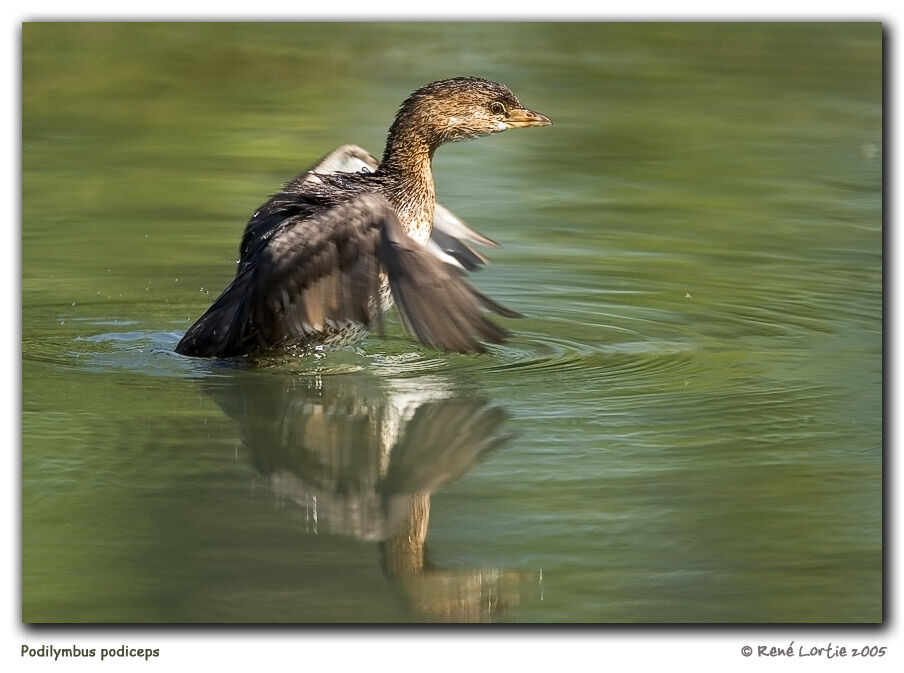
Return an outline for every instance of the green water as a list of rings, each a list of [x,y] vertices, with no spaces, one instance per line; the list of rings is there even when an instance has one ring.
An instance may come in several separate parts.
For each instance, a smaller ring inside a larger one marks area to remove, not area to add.
[[[22,35],[22,620],[29,622],[345,622],[473,620],[536,622],[876,622],[882,619],[882,33],[880,24],[408,24],[25,24]],[[513,339],[483,356],[444,355],[407,340],[395,318],[358,351],[251,366],[186,359],[171,352],[182,333],[230,280],[245,219],[279,185],[335,146],[353,141],[378,154],[397,104],[417,85],[463,73],[506,82],[525,105],[552,118],[554,127],[511,132],[440,149],[434,162],[439,201],[501,245],[474,281],[484,292],[527,317],[504,321]]]

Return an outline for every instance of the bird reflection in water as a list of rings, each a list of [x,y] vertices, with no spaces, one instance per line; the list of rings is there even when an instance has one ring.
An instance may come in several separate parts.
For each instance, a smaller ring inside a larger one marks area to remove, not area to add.
[[[526,583],[537,579],[530,573],[490,568],[456,569],[436,567],[427,558],[426,545],[432,494],[448,482],[466,473],[475,463],[510,439],[500,432],[508,413],[478,397],[460,395],[441,378],[384,379],[358,374],[289,377],[260,373],[241,377],[235,386],[210,386],[209,393],[241,427],[242,439],[257,470],[266,477],[274,493],[305,508],[308,532],[338,534],[378,543],[383,571],[417,619],[457,622],[477,622],[504,619],[507,609],[520,602]]]

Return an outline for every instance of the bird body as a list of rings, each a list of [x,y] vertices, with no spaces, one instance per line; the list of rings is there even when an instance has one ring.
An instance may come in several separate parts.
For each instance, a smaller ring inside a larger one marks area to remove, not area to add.
[[[382,162],[355,146],[343,146],[285,185],[253,214],[243,234],[236,277],[175,347],[178,353],[201,357],[232,357],[279,349],[343,344],[358,340],[381,321],[382,313],[395,303],[407,330],[423,343],[445,350],[464,352],[484,350],[481,340],[500,343],[507,333],[484,316],[485,310],[513,318],[518,315],[485,297],[468,283],[461,272],[484,261],[465,241],[493,244],[436,204],[431,162],[438,145],[518,127],[551,124],[546,117],[524,109],[507,87],[480,78],[463,77],[435,82],[418,89],[403,103],[389,132]]]

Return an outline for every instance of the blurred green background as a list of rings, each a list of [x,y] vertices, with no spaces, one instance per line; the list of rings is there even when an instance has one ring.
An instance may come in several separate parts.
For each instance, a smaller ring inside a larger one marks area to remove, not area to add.
[[[25,23],[22,30],[22,620],[30,622],[408,621],[446,619],[575,622],[877,622],[882,616],[882,27],[876,23],[463,23],[233,24]],[[189,360],[171,353],[181,334],[231,279],[244,221],[282,183],[339,144],[355,142],[378,155],[397,106],[416,86],[463,73],[499,80],[555,124],[440,148],[434,161],[439,201],[501,245],[473,281],[490,296],[527,316],[506,323],[514,338],[485,356],[444,356],[410,342],[395,321],[356,351],[257,366]],[[427,564],[413,579],[390,570],[399,511],[419,512],[412,493],[431,493]]]

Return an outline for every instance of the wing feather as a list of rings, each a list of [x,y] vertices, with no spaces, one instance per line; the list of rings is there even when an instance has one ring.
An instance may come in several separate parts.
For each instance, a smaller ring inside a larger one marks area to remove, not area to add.
[[[250,301],[252,319],[259,336],[261,350],[299,342],[329,332],[336,327],[353,322],[368,330],[377,318],[371,299],[378,291],[379,279],[377,253],[380,225],[391,209],[383,197],[368,195],[340,205],[310,219],[286,222],[278,236],[272,238],[257,262],[258,276]]]
[[[486,350],[480,340],[499,343],[508,335],[507,331],[490,321],[482,311],[486,309],[508,316],[519,315],[488,299],[468,283],[462,272],[429,253],[425,248],[403,233],[396,220],[396,225],[384,227],[381,233],[380,258],[387,271],[394,300],[407,330],[426,345],[449,351],[468,352]]]

